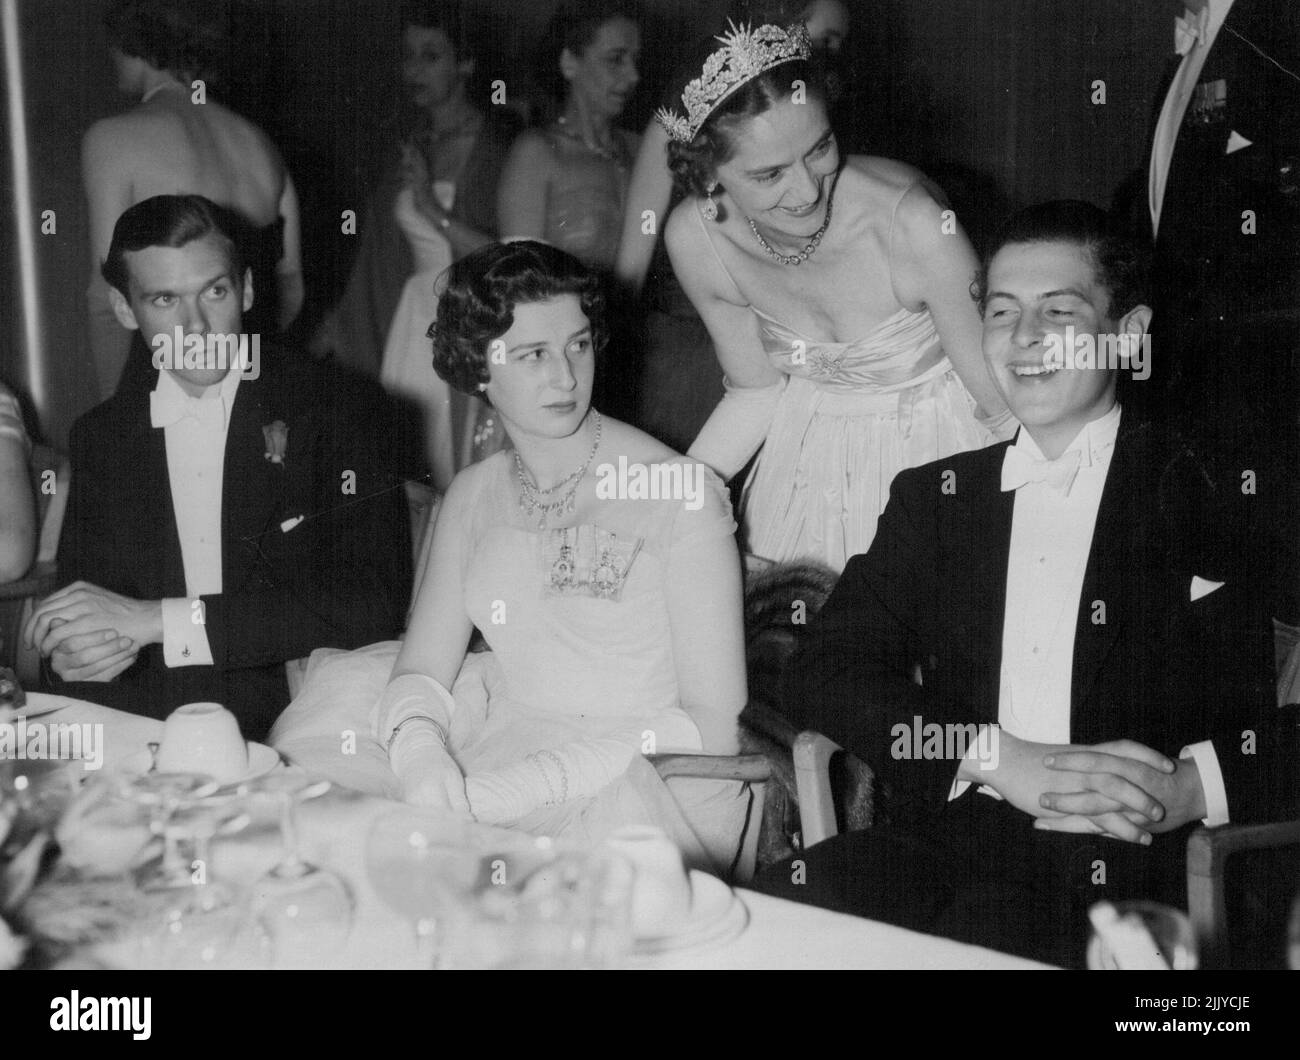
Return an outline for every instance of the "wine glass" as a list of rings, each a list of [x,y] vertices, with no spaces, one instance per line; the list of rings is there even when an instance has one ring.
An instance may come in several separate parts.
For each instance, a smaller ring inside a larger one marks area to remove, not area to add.
[[[332,786],[329,781],[313,781],[302,772],[289,770],[270,774],[246,785],[252,794],[273,797],[279,810],[281,859],[253,885],[253,908],[272,937],[278,964],[287,967],[309,966],[339,950],[348,938],[352,925],[354,904],[350,890],[340,876],[303,858],[296,810],[301,803],[324,794]]]
[[[147,862],[137,870],[135,880],[137,887],[146,892],[164,892],[190,886],[190,869],[179,847],[185,832],[171,827],[173,820],[180,809],[187,804],[210,796],[218,790],[218,783],[210,777],[185,773],[162,773],[152,771],[121,778],[118,795],[149,811],[149,830],[152,835],[163,838],[162,856]]]
[[[619,853],[605,849],[587,850],[538,836],[528,847],[492,861],[496,866],[510,866],[476,894],[475,917],[458,932],[451,956],[457,967],[528,969],[608,969],[622,966],[632,948],[631,903],[634,870],[631,862]]]
[[[492,870],[471,823],[411,808],[384,814],[372,824],[367,837],[366,858],[369,880],[382,902],[411,922],[417,956],[423,966],[432,966],[446,935],[447,920],[470,913],[474,892],[485,884]]]
[[[240,967],[269,968],[272,943],[269,933],[252,914],[246,894],[213,874],[210,851],[213,838],[235,834],[248,825],[250,818],[236,798],[200,799],[173,811],[164,829],[165,848],[174,855],[183,840],[192,844],[194,859],[187,865],[180,863],[186,874],[183,884],[175,873],[176,865],[170,866],[171,886],[153,889],[154,911],[140,945],[143,965],[171,969]]]

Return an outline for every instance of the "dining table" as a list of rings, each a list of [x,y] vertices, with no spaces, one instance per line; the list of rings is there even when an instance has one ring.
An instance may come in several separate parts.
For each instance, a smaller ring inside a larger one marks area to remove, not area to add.
[[[742,907],[735,932],[694,945],[670,946],[651,956],[632,956],[627,965],[646,970],[819,969],[1026,969],[1046,967],[1022,958],[770,896],[738,886],[733,890]],[[416,969],[428,966],[413,938],[410,922],[389,908],[375,892],[366,864],[366,838],[375,820],[402,807],[387,795],[353,789],[336,774],[328,791],[298,808],[298,842],[306,859],[336,872],[350,890],[354,907],[352,925],[344,943],[331,954],[312,958],[304,967],[348,969]],[[148,744],[161,740],[164,722],[79,700],[30,692],[25,710],[35,715],[30,723],[92,725],[100,770],[111,772],[148,755]],[[212,850],[213,872],[237,882],[252,880],[275,864],[282,852],[278,828],[256,827],[218,842]],[[282,769],[302,769],[291,749],[281,749]],[[91,776],[93,762],[70,762],[67,768]]]

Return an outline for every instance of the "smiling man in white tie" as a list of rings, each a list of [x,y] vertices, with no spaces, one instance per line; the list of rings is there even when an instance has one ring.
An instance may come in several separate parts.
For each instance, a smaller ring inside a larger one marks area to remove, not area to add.
[[[1194,826],[1285,815],[1295,796],[1270,682],[1268,618],[1244,591],[1247,556],[1231,538],[1237,522],[1223,514],[1226,494],[1184,444],[1132,416],[1116,402],[1117,367],[1064,365],[1052,352],[1066,335],[1142,339],[1148,320],[1141,254],[1089,203],[1056,201],[1023,211],[1005,225],[975,286],[984,319],[984,352],[993,380],[1023,427],[1015,440],[899,473],[871,550],[852,559],[790,668],[785,701],[805,725],[823,732],[871,765],[876,781],[876,827],[830,839],[766,875],[766,887],[783,895],[1065,965],[1083,964],[1088,908],[1096,900],[1143,897],[1182,905],[1185,837]],[[899,728],[970,726],[981,734],[958,759],[937,744],[933,754],[900,754]]]
[[[411,554],[399,465],[407,444],[391,441],[398,423],[378,388],[256,341],[242,342],[243,315],[254,303],[251,271],[242,266],[238,219],[200,196],[159,196],[130,207],[118,220],[104,269],[119,322],[144,334],[158,368],[153,388],[125,388],[76,422],[71,435],[72,484],[58,555],[61,588],[36,607],[24,634],[48,659],[61,693],[159,717],[187,702],[220,701],[237,715],[247,739],[262,740],[289,696],[283,663],[322,647],[352,648],[400,633],[410,589]],[[230,353],[241,349],[258,355],[246,364]]]

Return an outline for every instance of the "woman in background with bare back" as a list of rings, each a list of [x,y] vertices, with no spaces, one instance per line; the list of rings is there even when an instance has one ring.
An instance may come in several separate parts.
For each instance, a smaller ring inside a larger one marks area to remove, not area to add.
[[[257,304],[265,309],[247,324],[250,331],[281,331],[296,318],[303,300],[297,196],[291,178],[275,146],[259,128],[212,99],[195,81],[204,79],[215,48],[222,44],[220,31],[199,13],[199,5],[176,0],[111,0],[104,15],[120,91],[140,101],[131,111],[96,122],[82,138],[82,171],[88,201],[93,274],[88,292],[92,356],[102,396],[111,395],[121,377],[152,374],[148,358],[138,357],[124,374],[133,336],[116,322],[109,304],[107,286],[99,274],[117,218],[130,206],[158,194],[197,193],[235,211],[248,223],[251,242],[244,255],[253,267]]]

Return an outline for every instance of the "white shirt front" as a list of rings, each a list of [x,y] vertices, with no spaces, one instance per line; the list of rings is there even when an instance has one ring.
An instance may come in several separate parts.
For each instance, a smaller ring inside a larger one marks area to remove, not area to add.
[[[1149,202],[1154,234],[1158,232],[1162,204],[1177,138],[1186,110],[1211,48],[1231,8],[1233,0],[1207,0],[1207,6],[1197,13],[1188,9],[1183,17],[1199,27],[1199,38],[1186,53],[1167,92],[1154,135],[1149,176]]]
[[[1083,581],[1099,507],[1117,436],[1121,410],[1117,404],[1105,415],[1085,425],[1065,451],[1078,450],[1080,466],[1067,493],[1045,482],[1029,482],[1016,490],[1007,573],[998,715],[1000,726],[1022,740],[1047,743],[1070,742],[1070,700],[1076,624]],[[1043,461],[1043,454],[1027,430],[1021,430],[1014,445],[1032,460]]]
[[[170,487],[186,582],[186,597],[163,600],[164,660],[169,667],[212,664],[213,660],[205,629],[201,596],[223,592],[221,524],[225,442],[241,373],[234,370],[195,399],[186,393],[170,372],[163,370],[151,399],[151,423],[164,431]]]

